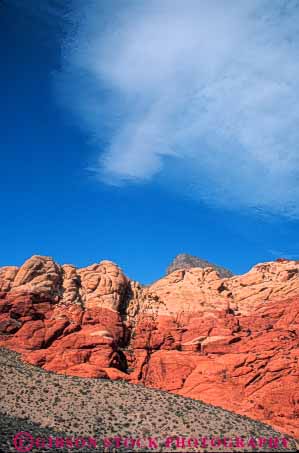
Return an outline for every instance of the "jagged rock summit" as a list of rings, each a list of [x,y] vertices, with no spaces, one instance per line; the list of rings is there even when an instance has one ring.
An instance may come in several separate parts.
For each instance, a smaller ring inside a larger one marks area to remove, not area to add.
[[[60,265],[50,257],[33,256],[20,267],[8,266],[0,268],[0,346],[20,352],[24,361],[61,374],[92,378],[121,379],[200,400],[264,422],[291,435],[299,437],[298,415],[299,407],[299,262],[284,259],[258,264],[245,274],[222,278],[217,269],[210,266],[179,269],[146,287],[128,278],[118,266],[110,261],[104,261],[79,269],[71,265]]]
[[[184,269],[197,268],[201,268],[203,269],[207,268],[211,268],[215,270],[222,278],[228,278],[233,276],[233,273],[224,267],[213,264],[206,260],[191,255],[189,254],[184,253],[177,255],[169,266],[166,271],[167,275],[177,270]]]

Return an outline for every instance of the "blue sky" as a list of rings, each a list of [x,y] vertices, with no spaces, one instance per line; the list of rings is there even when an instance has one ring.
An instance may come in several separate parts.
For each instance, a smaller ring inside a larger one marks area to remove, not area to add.
[[[38,4],[33,0],[4,0],[0,5],[1,61],[0,83],[1,101],[1,179],[1,244],[0,265],[19,264],[33,254],[51,255],[59,262],[84,266],[107,258],[117,262],[131,278],[147,283],[160,277],[172,258],[178,253],[187,252],[228,267],[235,273],[245,272],[257,262],[271,260],[281,256],[299,259],[298,220],[299,209],[298,164],[298,66],[298,12],[296,2],[254,0],[241,9],[234,0],[224,9],[219,2],[187,2],[171,2],[113,1],[108,3],[92,0],[84,2],[44,0]]]

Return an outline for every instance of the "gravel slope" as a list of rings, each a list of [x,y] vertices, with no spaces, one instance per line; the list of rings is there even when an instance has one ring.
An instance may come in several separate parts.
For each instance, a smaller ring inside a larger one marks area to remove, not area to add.
[[[146,388],[140,385],[134,385],[121,381],[115,381],[69,377],[48,372],[24,363],[19,360],[18,354],[0,347],[0,382],[1,448],[3,452],[16,451],[11,445],[13,436],[19,431],[27,431],[35,437],[61,436],[92,437],[97,439],[97,449],[71,449],[67,451],[115,451],[119,452],[126,451],[179,451],[183,452],[202,451],[251,451],[278,451],[278,449],[266,447],[254,449],[250,447],[242,448],[213,447],[209,445],[204,448],[179,448],[175,450],[172,446],[165,447],[165,440],[168,436],[173,437],[198,438],[225,437],[229,438],[242,437],[247,441],[251,438],[266,437],[285,437],[268,426],[250,419],[201,402],[160,391]],[[148,439],[149,437],[158,438],[158,448],[150,449],[146,439],[144,446],[132,448],[128,447],[115,448],[114,440],[111,444],[111,448],[104,449],[103,438],[114,438],[115,436]],[[288,448],[279,448],[283,451],[296,451],[296,443],[290,439]],[[31,451],[57,451],[38,448]],[[65,449],[57,448],[61,453]]]

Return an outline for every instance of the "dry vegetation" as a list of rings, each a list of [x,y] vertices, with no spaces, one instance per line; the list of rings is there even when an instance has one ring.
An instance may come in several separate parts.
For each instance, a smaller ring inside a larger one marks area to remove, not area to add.
[[[10,445],[14,434],[20,431],[27,431],[38,437],[58,436],[68,435],[72,436],[95,437],[98,441],[97,452],[114,450],[104,450],[101,442],[102,438],[115,436],[141,438],[158,437],[161,441],[161,448],[150,451],[175,451],[163,446],[163,439],[169,436],[178,437],[230,437],[241,436],[247,439],[251,437],[284,437],[267,425],[201,402],[160,391],[146,388],[140,385],[133,385],[123,381],[114,381],[71,377],[50,373],[19,361],[18,354],[4,349],[0,349],[0,391],[1,399],[0,410],[2,414],[1,421],[1,447],[3,452],[15,451]],[[205,449],[179,449],[176,451],[228,451],[209,447]],[[295,443],[290,441],[290,448],[284,451],[296,451]],[[257,449],[259,451],[278,451],[267,447]],[[114,451],[138,451],[138,447],[133,450],[120,448]],[[241,452],[253,451],[250,447]],[[39,452],[47,450],[36,449],[31,451]],[[60,449],[47,451],[64,451]],[[80,451],[75,449],[70,451]]]

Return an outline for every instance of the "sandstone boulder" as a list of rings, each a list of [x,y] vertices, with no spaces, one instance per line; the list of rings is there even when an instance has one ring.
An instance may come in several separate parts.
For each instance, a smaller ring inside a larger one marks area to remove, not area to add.
[[[298,382],[299,376],[299,262],[282,259],[254,266],[248,273],[240,276],[223,275],[214,266],[200,266],[172,269],[170,274],[147,287],[128,279],[117,265],[107,260],[81,269],[71,265],[60,266],[48,257],[34,256],[19,268],[13,266],[0,268],[0,345],[19,351],[26,362],[63,374],[93,378],[122,379],[201,400],[264,421],[278,429],[294,436],[299,436],[298,422],[299,408]]]

